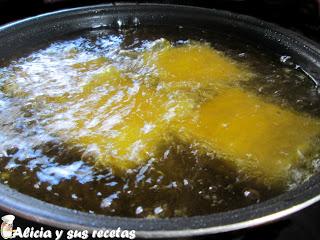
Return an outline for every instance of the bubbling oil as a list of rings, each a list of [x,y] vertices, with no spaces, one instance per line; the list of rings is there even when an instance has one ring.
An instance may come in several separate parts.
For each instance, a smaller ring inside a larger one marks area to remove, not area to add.
[[[54,204],[88,212],[131,217],[167,217],[199,215],[230,210],[261,202],[291,189],[307,180],[317,169],[319,124],[319,99],[312,81],[300,72],[281,63],[261,50],[227,37],[192,29],[164,27],[157,29],[140,28],[123,30],[98,29],[75,35],[69,39],[57,41],[24,57],[10,62],[0,69],[0,140],[0,177],[2,182],[24,193]],[[190,39],[190,32],[197,32],[198,38]]]

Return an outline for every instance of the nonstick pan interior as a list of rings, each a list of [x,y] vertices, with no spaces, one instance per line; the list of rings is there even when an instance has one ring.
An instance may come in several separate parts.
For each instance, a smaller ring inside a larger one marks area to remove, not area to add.
[[[85,29],[111,27],[118,27],[119,19],[124,27],[137,26],[146,26],[155,27],[161,25],[174,25],[191,27],[226,33],[245,39],[254,43],[258,43],[266,49],[280,55],[284,54],[292,56],[294,62],[310,73],[314,81],[320,76],[320,51],[318,45],[309,40],[292,32],[271,24],[249,17],[222,11],[172,5],[141,4],[137,5],[102,5],[65,10],[38,16],[6,25],[0,28],[0,62],[4,63],[11,59],[21,56],[52,41]],[[177,237],[224,232],[255,226],[278,219],[312,204],[320,199],[320,187],[319,180],[320,176],[316,175],[304,184],[291,191],[264,202],[240,209],[222,213],[191,217],[164,219],[141,219],[117,217],[111,217],[80,212],[52,205],[22,194],[1,184],[0,185],[0,205],[2,209],[27,219],[56,227],[84,229],[109,228],[135,229],[138,237]]]

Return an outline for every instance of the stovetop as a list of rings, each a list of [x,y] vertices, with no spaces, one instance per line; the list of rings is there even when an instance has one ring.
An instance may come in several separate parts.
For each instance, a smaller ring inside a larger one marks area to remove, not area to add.
[[[320,0],[263,0],[259,1],[253,0],[216,0],[211,2],[203,0],[166,0],[161,3],[167,3],[180,4],[222,9],[253,16],[284,26],[302,34],[320,44]],[[231,239],[242,240],[300,240],[304,239],[313,240],[320,239],[320,202],[286,218],[286,219],[254,228],[221,234],[192,238],[190,239],[200,239],[227,240]],[[14,0],[0,0],[0,25],[30,16],[59,9],[101,3],[111,3],[111,1],[93,0]],[[43,226],[20,218],[17,218],[14,223],[14,227],[32,227],[39,228]],[[8,213],[0,211],[0,217]],[[143,1],[146,2],[159,2],[161,1]],[[44,226],[47,230],[51,228]]]

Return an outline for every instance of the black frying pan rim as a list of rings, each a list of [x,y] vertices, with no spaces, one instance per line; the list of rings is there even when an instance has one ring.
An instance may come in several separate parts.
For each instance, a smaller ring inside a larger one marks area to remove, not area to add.
[[[320,176],[317,174],[304,184],[291,191],[261,203],[235,210],[221,213],[190,217],[185,217],[165,219],[143,219],[105,216],[81,212],[53,205],[23,194],[0,183],[0,208],[8,212],[29,220],[48,225],[60,228],[69,229],[84,229],[91,230],[99,228],[110,228],[135,229],[138,237],[153,238],[180,237],[225,232],[255,226],[276,220],[287,216],[320,200]],[[266,22],[245,15],[235,14],[225,11],[185,6],[158,4],[148,4],[128,5],[124,4],[118,5],[103,4],[93,6],[62,10],[25,19],[0,27],[0,38],[13,31],[21,31],[30,24],[39,24],[43,20],[53,20],[59,17],[62,18],[66,16],[81,14],[85,14],[85,12],[96,11],[103,9],[112,9],[117,14],[130,11],[137,12],[142,11],[155,10],[182,11],[200,14],[210,14],[231,19],[237,24],[248,24],[257,31],[270,30],[270,34],[274,37],[279,37],[284,43],[292,41],[297,41],[290,44],[295,44],[299,47],[303,54],[307,54],[311,59],[315,59],[317,65],[319,65],[320,53],[318,44],[294,32]]]

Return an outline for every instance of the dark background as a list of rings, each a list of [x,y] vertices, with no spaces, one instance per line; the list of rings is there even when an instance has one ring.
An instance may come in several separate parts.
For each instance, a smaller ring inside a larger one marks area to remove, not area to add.
[[[139,3],[144,2],[155,2],[179,4],[221,9],[243,14],[254,16],[264,20],[278,24],[291,29],[304,35],[320,44],[320,0],[213,0],[209,1],[201,0],[168,0],[164,1],[139,1]],[[202,239],[225,240],[229,239],[246,240],[271,240],[275,239],[280,240],[320,240],[320,203],[319,203],[297,213],[284,220],[255,228],[211,236],[197,237],[192,239]],[[59,9],[103,3],[114,3],[110,1],[92,0],[0,0],[0,25],[30,16]],[[18,226],[22,228],[29,227],[39,228],[42,226],[17,218],[14,224],[14,228]],[[0,211],[0,217],[6,214]],[[124,1],[126,2],[136,2],[138,1]]]
[[[313,39],[320,40],[320,0],[176,0],[154,1],[120,1],[119,2],[155,2],[179,4],[190,5],[228,10],[239,13],[255,16],[262,19],[280,24],[281,25],[298,31]],[[93,4],[106,3],[112,3],[115,1],[97,0],[0,0],[0,24],[25,17],[34,15],[45,12],[52,11],[59,9]]]

